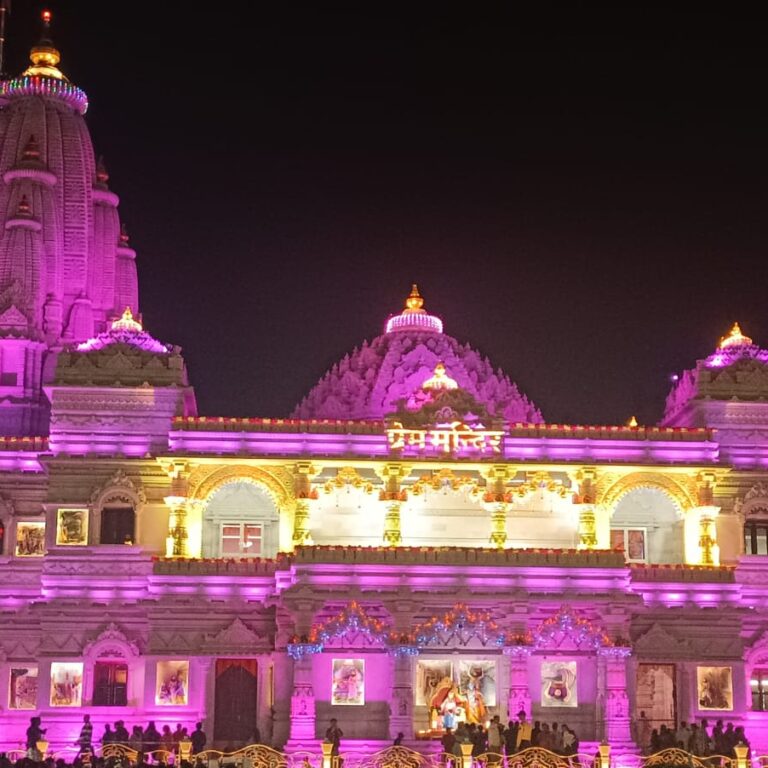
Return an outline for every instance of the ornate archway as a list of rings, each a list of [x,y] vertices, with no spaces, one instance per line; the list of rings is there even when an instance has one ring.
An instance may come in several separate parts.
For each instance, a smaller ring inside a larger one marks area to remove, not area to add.
[[[618,478],[608,478],[604,484],[598,482],[596,504],[610,509],[614,508],[624,496],[634,490],[642,488],[648,488],[662,491],[671,498],[682,516],[689,509],[697,506],[697,488],[695,478],[657,472],[633,472]]]
[[[246,465],[237,465],[215,466],[202,465],[193,470],[189,478],[188,493],[189,499],[203,502],[222,486],[234,482],[246,482],[254,484],[266,490],[272,497],[279,509],[284,509],[290,506],[294,500],[294,496],[291,479],[287,472],[281,468],[272,468],[268,469]]]

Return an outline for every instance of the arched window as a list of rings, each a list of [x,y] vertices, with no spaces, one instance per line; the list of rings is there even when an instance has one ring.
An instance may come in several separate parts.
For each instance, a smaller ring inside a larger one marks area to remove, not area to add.
[[[670,495],[660,488],[640,486],[630,490],[619,499],[611,517],[611,547],[623,551],[628,562],[660,564],[671,563],[680,563],[684,561],[683,519],[678,505]]]
[[[768,555],[768,515],[764,518],[756,518],[748,519],[744,525],[744,550],[746,555]]]
[[[750,678],[750,687],[752,702],[752,711],[768,711],[768,667],[765,666],[753,668]]]
[[[129,639],[114,623],[110,623],[95,639],[87,644],[83,653],[86,669],[86,699],[90,698],[93,707],[116,707],[127,706],[138,699],[136,681],[141,661],[137,644]]]
[[[273,557],[278,550],[279,527],[279,513],[271,494],[259,484],[246,480],[235,480],[224,484],[209,496],[204,512],[203,557],[251,558],[256,557]]]
[[[99,544],[112,545],[132,545],[138,543],[140,513],[146,501],[143,489],[135,484],[122,470],[118,470],[102,487],[95,490],[91,498],[96,532],[94,537]]]

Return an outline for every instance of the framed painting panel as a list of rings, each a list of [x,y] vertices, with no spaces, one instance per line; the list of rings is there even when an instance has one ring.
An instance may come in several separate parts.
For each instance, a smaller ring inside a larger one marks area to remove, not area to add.
[[[363,705],[365,701],[365,659],[332,659],[332,682],[331,705]]]
[[[79,662],[52,662],[51,668],[50,707],[80,707],[82,703],[83,664]]]
[[[710,711],[733,711],[733,694],[732,667],[728,666],[716,667],[697,666],[697,701],[699,710]]]
[[[450,661],[444,660],[427,660],[419,659],[416,663],[415,702],[416,706],[428,706],[432,708],[439,707],[439,699],[443,692],[447,693],[453,685],[452,665]]]
[[[182,706],[188,704],[189,660],[179,660],[167,661],[157,661],[156,674],[156,690],[155,703],[159,706]]]
[[[573,660],[543,660],[541,666],[541,706],[558,708],[567,707],[577,707],[578,703],[577,680],[577,662]]]
[[[15,553],[17,557],[42,557],[45,553],[45,522],[29,522],[21,521],[16,524],[16,542]]]
[[[88,510],[82,509],[58,509],[57,514],[56,545],[76,545],[83,546],[88,544]]]
[[[38,668],[35,664],[22,667],[11,667],[9,682],[9,709],[24,710],[37,708],[38,674]]]

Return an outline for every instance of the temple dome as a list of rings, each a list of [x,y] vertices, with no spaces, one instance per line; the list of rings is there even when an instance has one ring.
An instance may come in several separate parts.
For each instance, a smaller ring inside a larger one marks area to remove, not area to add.
[[[691,408],[696,402],[737,401],[765,401],[768,396],[768,351],[757,344],[749,337],[743,334],[738,323],[734,323],[729,333],[722,337],[713,353],[701,360],[697,361],[696,366],[675,377],[675,383],[667,398],[662,424],[674,426],[703,426],[691,414]]]
[[[512,422],[543,422],[541,413],[516,386],[501,369],[494,370],[489,360],[476,350],[443,333],[442,320],[423,309],[423,301],[415,284],[402,312],[389,318],[386,325],[385,333],[362,345],[333,366],[293,411],[293,418],[380,419],[396,410],[398,401],[410,397],[435,376],[435,369],[442,363],[444,374],[486,407],[490,415]]]

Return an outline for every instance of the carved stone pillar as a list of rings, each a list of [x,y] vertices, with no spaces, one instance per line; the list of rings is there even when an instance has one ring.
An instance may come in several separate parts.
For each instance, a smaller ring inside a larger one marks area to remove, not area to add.
[[[210,657],[199,657],[197,661],[200,676],[203,682],[204,688],[204,692],[201,702],[201,709],[200,716],[204,725],[204,730],[208,736],[209,743],[213,741],[215,706],[215,666],[213,663],[214,659]]]
[[[187,499],[179,496],[167,496],[163,500],[170,510],[168,529],[168,535],[166,539],[166,557],[188,557],[188,532],[186,523],[187,519]]]
[[[407,498],[407,492],[401,488],[401,482],[410,472],[410,467],[402,464],[387,464],[377,472],[384,482],[384,489],[380,491],[379,500],[385,503],[386,509],[384,524],[383,540],[386,545],[395,546],[402,544],[401,523],[401,505]]]
[[[274,701],[273,705],[274,713],[272,720],[271,746],[280,750],[290,737],[290,728],[293,686],[293,664],[284,647],[275,651],[273,658]]]
[[[593,468],[584,468],[577,472],[575,478],[578,485],[578,492],[574,498],[574,505],[579,510],[578,527],[578,549],[595,549],[598,545],[597,519],[595,511],[597,471]]]
[[[596,517],[594,507],[590,504],[579,504],[578,535],[579,539],[578,544],[578,549],[595,549],[597,546],[597,532]]]
[[[510,664],[509,693],[507,704],[508,719],[515,719],[520,711],[524,711],[529,722],[532,717],[532,705],[528,681],[528,661],[531,649],[525,646],[512,646],[504,649],[504,654],[508,656]]]
[[[719,565],[719,547],[717,544],[717,533],[715,520],[715,516],[719,511],[719,507],[706,507],[700,509],[701,513],[699,521],[699,536],[700,564],[708,566],[714,566]]]
[[[168,526],[168,535],[166,539],[166,557],[185,557],[189,556],[188,545],[187,514],[188,510],[186,465],[182,463],[174,463],[165,468],[171,479],[171,493],[163,499],[170,510]]]
[[[506,528],[507,514],[512,496],[506,486],[507,480],[515,474],[514,470],[502,465],[491,467],[486,474],[486,488],[483,498],[483,507],[491,513],[492,528],[490,538],[490,543],[501,549],[505,547],[507,536]]]
[[[686,513],[684,526],[685,534],[685,560],[687,564],[715,566],[719,564],[719,547],[717,543],[717,532],[715,520],[720,511],[719,507],[709,505],[690,508]]]
[[[258,657],[258,698],[257,723],[263,744],[271,744],[273,737],[273,688],[272,683],[274,670],[271,655],[265,654]]]
[[[391,501],[387,503],[385,516],[383,538],[384,543],[390,546],[397,546],[402,543],[401,524],[401,501]]]
[[[291,700],[290,738],[292,742],[307,742],[315,739],[316,730],[315,697],[312,682],[312,654],[304,654],[294,662],[293,689]]]
[[[412,656],[403,647],[395,653],[392,665],[393,675],[392,693],[390,703],[390,737],[394,740],[401,731],[408,740],[413,737],[413,695],[411,665]]]
[[[629,700],[627,693],[627,683],[626,664],[631,652],[629,648],[619,647],[612,647],[600,650],[600,655],[604,661],[604,716],[605,728],[604,737],[613,746],[631,744]]]
[[[300,462],[295,465],[293,474],[294,480],[294,489],[296,500],[294,515],[294,524],[292,538],[293,546],[311,545],[311,517],[312,507],[317,498],[317,490],[312,488],[311,481],[318,471],[310,462]]]

